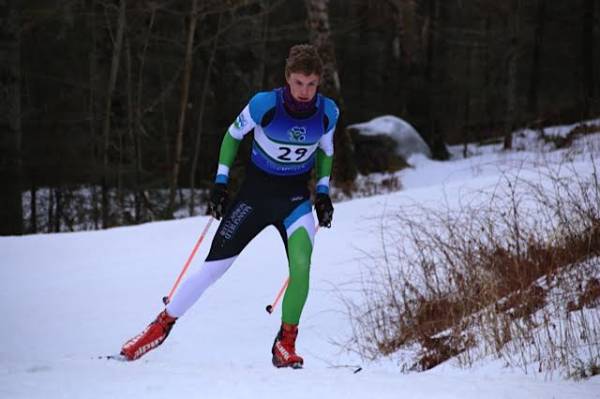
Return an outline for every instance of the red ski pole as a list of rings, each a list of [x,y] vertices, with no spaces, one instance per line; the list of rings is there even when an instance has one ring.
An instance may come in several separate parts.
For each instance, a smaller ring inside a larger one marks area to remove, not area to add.
[[[275,299],[272,304],[267,305],[266,307],[266,311],[271,315],[273,311],[280,299],[288,285],[289,281],[289,276],[284,282]]]
[[[186,272],[189,267],[194,256],[205,236],[213,221],[213,217],[210,217],[208,222],[205,227],[196,243],[183,268],[170,291],[168,295],[163,297],[162,300],[165,305],[169,303],[171,299],[183,276]]]
[[[289,277],[287,277],[277,295],[274,300],[272,304],[267,305],[265,309],[266,309],[267,313],[272,314],[273,311],[280,299],[283,294],[289,283]],[[319,228],[319,227],[318,223],[315,229],[315,235]]]

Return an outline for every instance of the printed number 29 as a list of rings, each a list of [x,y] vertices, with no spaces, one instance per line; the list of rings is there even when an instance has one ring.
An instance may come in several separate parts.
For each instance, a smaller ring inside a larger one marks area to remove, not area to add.
[[[292,155],[292,149],[288,147],[279,146],[279,150],[284,151],[277,158],[281,160],[288,161],[300,161],[306,154],[308,150],[305,148],[298,148],[294,151],[293,152],[296,156],[295,160],[289,157],[291,153]]]

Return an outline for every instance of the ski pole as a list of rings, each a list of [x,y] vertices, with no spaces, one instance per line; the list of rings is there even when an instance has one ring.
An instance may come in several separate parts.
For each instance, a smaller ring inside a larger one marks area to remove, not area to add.
[[[287,277],[277,295],[274,300],[272,304],[267,305],[265,309],[267,313],[272,314],[273,311],[280,299],[283,294],[289,283],[289,277]],[[315,228],[315,234],[316,236],[316,232],[319,230],[319,225],[317,224]]]
[[[163,297],[162,300],[166,306],[170,301],[174,292],[178,286],[183,276],[186,272],[194,256],[205,236],[213,221],[213,217],[210,217],[208,222],[203,230],[192,251],[185,263],[183,268],[170,291],[168,295]]]
[[[287,287],[289,282],[289,276],[284,282],[275,299],[272,304],[267,305],[266,307],[266,311],[271,315],[275,307],[279,301],[283,293]]]

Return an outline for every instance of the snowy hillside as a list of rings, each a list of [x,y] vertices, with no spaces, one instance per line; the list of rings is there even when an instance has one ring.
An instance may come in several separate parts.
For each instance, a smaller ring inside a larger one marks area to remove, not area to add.
[[[507,369],[500,360],[477,363],[473,369],[460,369],[448,363],[423,373],[402,374],[393,359],[374,363],[363,361],[358,355],[335,344],[346,340],[352,334],[340,296],[361,294],[346,290],[369,269],[369,256],[381,252],[380,234],[381,222],[392,209],[417,203],[452,205],[465,196],[494,186],[504,174],[523,169],[535,174],[541,159],[566,156],[564,152],[549,156],[527,151],[504,153],[482,150],[480,155],[444,163],[421,159],[411,160],[415,167],[398,173],[404,190],[391,194],[337,203],[332,228],[318,231],[313,256],[310,293],[300,326],[297,352],[305,357],[304,370],[276,369],[271,365],[270,349],[279,325],[279,307],[271,317],[263,310],[273,299],[287,275],[284,247],[274,227],[264,230],[245,250],[233,266],[177,324],[165,344],[140,360],[129,364],[98,358],[117,352],[126,339],[138,333],[162,308],[161,296],[166,295],[208,219],[200,217],[92,232],[0,238],[0,300],[4,324],[0,332],[0,398],[330,398],[461,398],[532,398],[581,399],[600,398],[600,376],[577,382]],[[591,173],[594,160],[581,151],[569,154],[580,173]],[[209,242],[203,242],[191,268],[198,268],[207,252]],[[597,137],[582,145],[599,147]],[[208,238],[212,237],[217,224],[213,224]]]

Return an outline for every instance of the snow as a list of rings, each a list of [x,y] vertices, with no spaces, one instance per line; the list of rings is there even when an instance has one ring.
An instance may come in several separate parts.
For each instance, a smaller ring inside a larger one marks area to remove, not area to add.
[[[414,127],[404,120],[391,115],[387,115],[374,118],[370,121],[362,123],[350,125],[346,128],[355,129],[362,135],[369,136],[386,135],[393,139],[397,144],[396,153],[405,159],[409,158],[412,154],[422,154],[427,157],[431,157],[431,152],[428,146]]]
[[[592,126],[593,125],[600,125],[600,119],[592,119],[585,121],[579,122],[568,125],[553,126],[544,128],[544,134],[550,136],[566,137],[571,131],[579,126],[584,125]],[[529,129],[525,129],[525,131],[532,131]]]
[[[310,294],[302,317],[297,351],[306,358],[304,370],[276,369],[271,365],[270,349],[279,325],[279,306],[271,317],[263,309],[273,300],[287,275],[284,247],[275,228],[267,228],[246,249],[225,276],[213,286],[185,316],[178,321],[166,343],[137,362],[128,363],[97,359],[101,356],[116,353],[125,340],[140,332],[162,308],[161,297],[167,294],[208,219],[199,217],[98,231],[0,238],[0,301],[4,325],[0,332],[0,398],[266,398],[438,398],[583,399],[600,398],[600,376],[576,382],[508,369],[499,361],[478,362],[472,369],[461,369],[449,362],[424,373],[402,374],[393,359],[369,363],[338,345],[352,335],[340,295],[361,295],[349,289],[363,273],[369,272],[369,256],[380,250],[381,222],[394,208],[416,204],[451,204],[463,197],[494,186],[506,173],[527,167],[533,174],[540,156],[532,152],[499,153],[490,151],[478,156],[441,163],[421,157],[413,158],[413,168],[398,172],[404,189],[394,193],[337,203],[332,228],[318,231],[313,256]],[[213,224],[188,273],[201,266],[217,224]],[[574,156],[578,171],[590,172],[593,160],[583,154]]]

